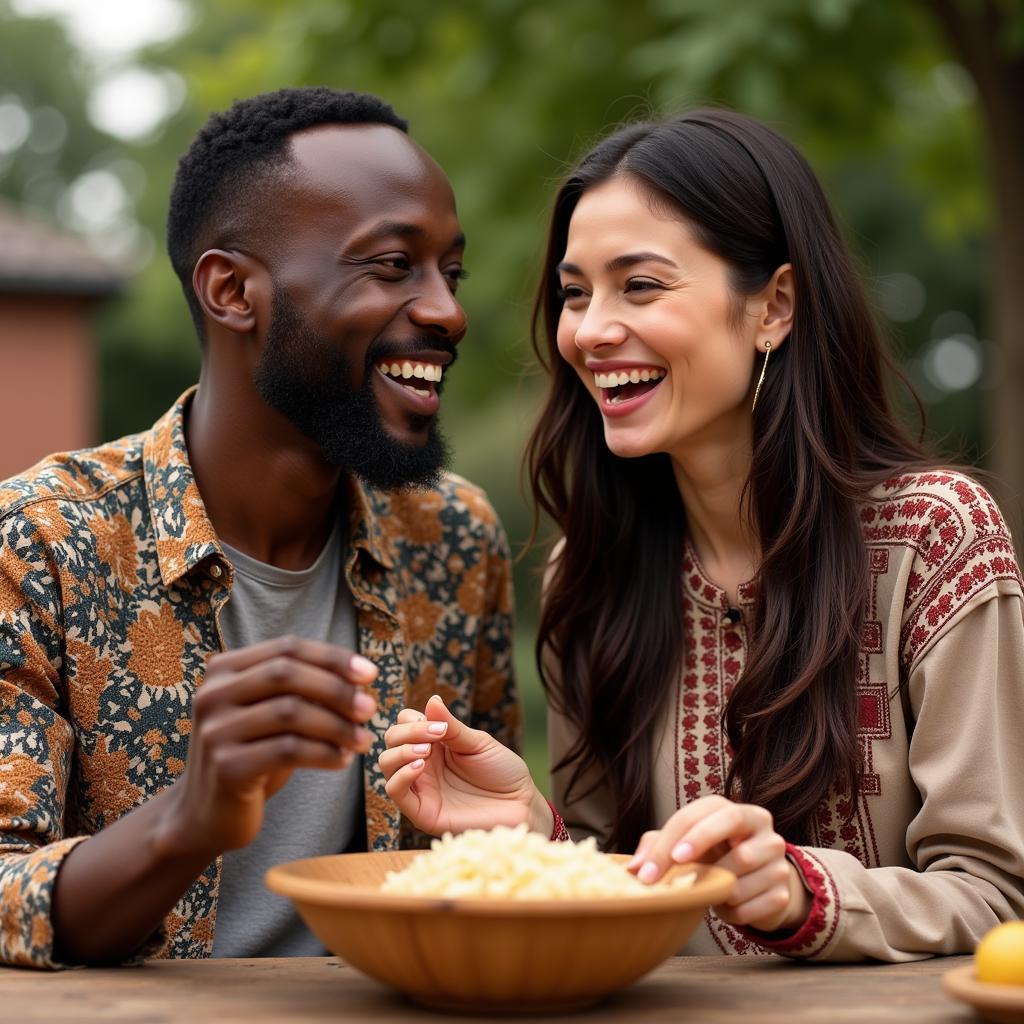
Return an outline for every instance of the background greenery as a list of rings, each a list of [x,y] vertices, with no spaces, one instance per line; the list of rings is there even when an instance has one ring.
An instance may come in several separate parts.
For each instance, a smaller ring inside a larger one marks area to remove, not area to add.
[[[184,303],[163,253],[163,218],[176,160],[209,113],[245,96],[286,85],[319,84],[377,92],[410,119],[414,136],[447,168],[469,239],[470,279],[460,292],[472,324],[444,402],[446,423],[457,450],[456,468],[488,489],[518,550],[529,532],[529,512],[520,492],[517,460],[543,382],[534,370],[528,339],[529,308],[549,197],[567,166],[601,134],[622,121],[703,103],[727,104],[766,120],[800,144],[824,179],[902,361],[927,402],[933,435],[946,452],[983,460],[983,410],[997,377],[986,351],[986,246],[994,215],[987,180],[985,127],[971,74],[954,59],[933,4],[879,0],[639,0],[626,6],[610,0],[432,0],[298,0],[228,0],[192,5],[185,33],[131,58],[166,84],[170,113],[150,135],[130,142],[101,132],[89,121],[87,99],[102,69],[72,45],[58,21],[17,15],[0,0],[0,192],[82,231],[130,266],[135,275],[123,298],[100,315],[103,435],[114,436],[148,426],[197,375],[198,357]],[[532,664],[536,590],[535,555],[518,564],[519,667],[527,700],[531,762],[543,774],[543,710]],[[980,4],[964,0],[965,9],[1000,8],[1000,44],[1020,54],[1023,18],[1017,1]],[[2,145],[4,101],[28,113],[33,129],[18,146]],[[58,145],[39,128],[55,109],[65,125]]]

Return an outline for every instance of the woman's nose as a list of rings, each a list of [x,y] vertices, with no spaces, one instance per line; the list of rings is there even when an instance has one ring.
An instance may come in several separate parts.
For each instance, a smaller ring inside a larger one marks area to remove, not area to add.
[[[595,351],[606,346],[612,346],[620,344],[626,340],[628,333],[624,324],[614,318],[599,304],[592,301],[586,311],[576,330],[574,339],[577,347],[584,351]]]

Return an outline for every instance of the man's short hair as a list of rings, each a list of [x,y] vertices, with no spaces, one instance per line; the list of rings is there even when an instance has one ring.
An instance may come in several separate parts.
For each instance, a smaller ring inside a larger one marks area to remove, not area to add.
[[[198,258],[208,248],[259,237],[260,219],[269,202],[259,193],[285,169],[289,160],[288,139],[297,132],[323,124],[382,124],[407,132],[407,122],[396,114],[392,107],[373,95],[339,91],[325,87],[287,88],[235,102],[226,112],[211,115],[179,162],[171,193],[167,225],[167,245],[171,263],[180,280],[199,336],[203,339],[203,313],[192,286],[192,274]]]

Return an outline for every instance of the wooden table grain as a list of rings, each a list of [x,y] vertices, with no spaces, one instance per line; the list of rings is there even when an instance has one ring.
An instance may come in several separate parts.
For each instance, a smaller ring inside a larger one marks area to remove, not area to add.
[[[91,1022],[121,1021],[136,1024],[261,1024],[265,1022],[424,1022],[444,1020],[444,1015],[421,1009],[334,958],[285,958],[240,960],[154,961],[132,968],[72,970],[54,974],[0,967],[0,1005],[4,1021]],[[959,957],[897,965],[817,965],[764,957],[674,957],[632,987],[579,1014],[536,1018],[550,1021],[689,1022],[704,1024],[922,1024],[970,1024],[978,1020],[970,1009],[946,996],[941,989],[941,975],[970,959]],[[468,1022],[491,1019],[475,1015],[456,1018]]]

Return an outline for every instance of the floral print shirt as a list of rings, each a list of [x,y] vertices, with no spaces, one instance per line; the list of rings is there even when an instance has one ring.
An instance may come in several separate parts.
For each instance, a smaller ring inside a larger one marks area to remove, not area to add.
[[[63,858],[72,848],[176,781],[186,767],[192,695],[204,679],[206,658],[222,647],[216,616],[231,596],[233,573],[206,512],[189,463],[183,428],[191,390],[151,430],[90,450],[53,455],[19,477],[0,483],[0,963],[55,968],[50,910],[54,882]],[[450,473],[435,488],[383,493],[351,481],[349,547],[345,570],[357,614],[358,650],[379,667],[373,749],[364,758],[367,839],[370,850],[424,845],[425,839],[402,818],[387,794],[376,759],[384,748],[383,733],[403,706],[421,707],[433,693],[440,693],[456,716],[518,748],[521,713],[512,673],[512,605],[510,565],[505,535],[483,491]],[[142,954],[202,958],[212,951],[220,867],[218,858],[185,893]]]

